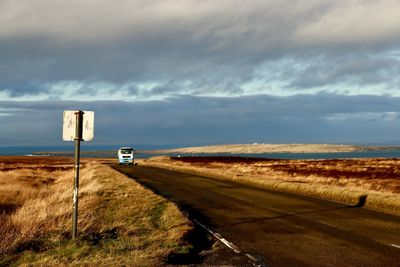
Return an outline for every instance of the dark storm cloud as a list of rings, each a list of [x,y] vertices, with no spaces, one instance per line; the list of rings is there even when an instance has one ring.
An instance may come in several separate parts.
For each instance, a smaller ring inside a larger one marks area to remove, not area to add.
[[[377,142],[400,141],[397,134],[400,130],[400,98],[385,96],[347,96],[331,94],[318,94],[316,95],[302,95],[287,97],[263,96],[254,96],[230,98],[181,96],[162,101],[129,102],[121,101],[98,101],[88,102],[66,101],[48,101],[26,102],[4,101],[0,102],[0,115],[0,122],[2,129],[0,136],[3,145],[12,143],[27,144],[56,144],[61,143],[62,110],[67,109],[95,110],[95,142],[99,144],[105,143],[168,144],[198,144],[244,142],[263,142],[267,143],[282,142]]]
[[[60,82],[71,81],[85,84],[106,83],[114,84],[114,91],[126,84],[158,83],[148,94],[172,94],[176,93],[197,95],[217,93],[232,94],[246,94],[242,87],[246,82],[264,78],[265,73],[259,70],[263,64],[279,65],[282,60],[295,60],[300,69],[293,69],[286,76],[280,73],[269,73],[268,77],[280,75],[293,88],[333,85],[343,81],[362,86],[366,83],[382,84],[382,91],[396,83],[391,74],[398,70],[398,53],[387,55],[388,51],[399,51],[400,31],[400,4],[395,0],[373,1],[321,1],[313,0],[305,2],[287,0],[273,1],[254,1],[245,4],[241,1],[132,1],[124,0],[112,1],[68,1],[34,0],[28,1],[6,0],[0,2],[0,25],[6,25],[0,28],[0,90],[12,97],[24,95],[52,94],[50,86]],[[98,98],[107,99],[109,93],[103,92]],[[139,90],[132,90],[130,94],[139,94]],[[371,71],[364,68],[371,63]],[[367,59],[372,54],[377,57]],[[360,61],[359,65],[350,63]],[[365,57],[368,62],[362,63]]]

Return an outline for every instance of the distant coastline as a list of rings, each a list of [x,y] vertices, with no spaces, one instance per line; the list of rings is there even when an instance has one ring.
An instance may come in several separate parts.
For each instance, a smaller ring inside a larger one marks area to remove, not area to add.
[[[375,151],[396,150],[400,150],[400,146],[364,146],[332,144],[264,144],[255,143],[251,144],[233,144],[209,146],[203,146],[182,148],[159,150],[145,151],[149,154],[162,154],[179,153],[190,154],[213,153],[244,154],[252,154],[275,153],[333,153],[354,152]]]
[[[329,144],[262,144],[255,143],[251,144],[232,144],[209,146],[201,146],[181,148],[148,150],[142,149],[136,150],[136,158],[146,158],[159,155],[167,155],[165,156],[176,155],[240,155],[256,157],[275,157],[272,155],[280,154],[276,157],[291,158],[320,158],[375,157],[399,157],[400,150],[400,146],[369,146],[351,145]],[[81,156],[88,158],[112,158],[116,157],[116,149],[103,149],[97,149],[81,151]],[[73,149],[67,151],[63,150],[49,150],[33,151],[22,155],[41,156],[61,156],[72,157],[74,153]]]

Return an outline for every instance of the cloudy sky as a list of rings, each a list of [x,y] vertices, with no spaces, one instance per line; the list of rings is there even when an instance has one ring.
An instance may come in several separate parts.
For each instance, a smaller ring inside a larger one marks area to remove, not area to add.
[[[267,0],[263,1],[215,0],[116,0],[112,1],[100,0],[0,0],[0,145],[52,145],[62,143],[62,111],[66,109],[95,110],[95,143],[165,144],[178,145],[233,143],[333,143],[400,144],[400,2],[396,0]]]

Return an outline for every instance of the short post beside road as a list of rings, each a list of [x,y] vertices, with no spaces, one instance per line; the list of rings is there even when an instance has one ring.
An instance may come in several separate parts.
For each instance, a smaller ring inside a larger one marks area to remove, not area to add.
[[[72,239],[75,239],[77,235],[77,229],[78,207],[78,203],[79,183],[79,179],[80,157],[80,143],[82,140],[82,134],[83,116],[84,112],[80,111],[75,112],[76,118],[75,140],[75,158],[74,162],[75,166],[74,178],[74,182],[73,205],[73,211],[72,234]]]

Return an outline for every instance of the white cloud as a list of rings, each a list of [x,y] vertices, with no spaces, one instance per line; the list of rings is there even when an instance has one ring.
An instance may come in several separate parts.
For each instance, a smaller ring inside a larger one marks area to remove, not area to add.
[[[294,36],[299,41],[306,44],[318,44],[320,43],[330,45],[344,44],[351,45],[360,45],[361,50],[365,44],[399,41],[400,37],[400,29],[398,26],[400,23],[400,2],[396,0],[349,0],[347,1],[338,1],[328,10],[318,17],[299,26]]]
[[[330,115],[325,118],[329,121],[343,121],[348,123],[355,122],[363,122],[365,123],[379,121],[395,121],[399,120],[399,112],[357,112],[353,113],[339,113]]]
[[[238,0],[201,1],[191,0],[180,1],[172,0],[153,1],[143,0],[116,0],[111,2],[104,0],[75,0],[65,1],[43,0],[2,0],[0,4],[0,25],[8,25],[0,28],[0,38],[4,39],[31,36],[51,36],[60,42],[67,41],[81,41],[81,42],[106,40],[114,41],[128,37],[146,38],[168,32],[183,33],[187,35],[187,40],[195,42],[211,37],[216,38],[212,48],[217,49],[232,46],[227,42],[234,41],[247,40],[247,44],[240,44],[251,49],[263,49],[290,41],[293,47],[300,43],[324,43],[330,45],[331,43],[374,42],[373,43],[399,39],[400,29],[400,2],[396,0],[380,0],[318,1],[314,0],[305,2],[288,0],[242,2]]]

